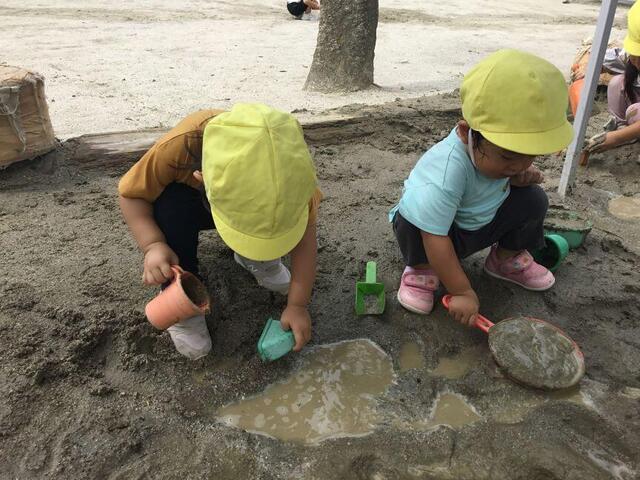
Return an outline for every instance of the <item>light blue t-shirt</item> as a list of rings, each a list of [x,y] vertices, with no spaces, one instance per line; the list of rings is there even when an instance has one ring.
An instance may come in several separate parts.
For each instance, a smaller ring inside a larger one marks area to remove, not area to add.
[[[492,179],[483,175],[475,168],[467,151],[467,147],[459,138],[455,128],[449,136],[429,149],[419,160],[404,183],[403,193],[400,202],[388,213],[391,222],[397,210],[408,221],[421,230],[436,235],[447,235],[453,222],[463,230],[475,231],[491,222],[497,211],[509,194],[509,179]]]

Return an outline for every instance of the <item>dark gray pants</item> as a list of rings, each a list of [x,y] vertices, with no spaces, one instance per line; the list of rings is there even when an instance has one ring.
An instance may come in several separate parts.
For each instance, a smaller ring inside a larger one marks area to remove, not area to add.
[[[199,231],[214,229],[215,227],[211,213],[205,206],[202,193],[186,184],[172,183],[167,185],[162,193],[153,204],[155,221],[164,235],[167,243],[179,258],[181,268],[199,276],[198,260],[197,255],[199,235]]]
[[[475,231],[469,231],[461,229],[453,224],[448,234],[453,244],[455,251],[459,258],[464,258],[496,243],[508,250],[534,250],[544,246],[543,225],[548,206],[548,198],[543,189],[537,185],[533,185],[525,187],[511,187],[510,194],[498,210],[494,218],[490,223]],[[407,221],[397,212],[393,221],[393,228],[406,265],[413,266],[428,263],[428,254],[424,248],[420,229]]]

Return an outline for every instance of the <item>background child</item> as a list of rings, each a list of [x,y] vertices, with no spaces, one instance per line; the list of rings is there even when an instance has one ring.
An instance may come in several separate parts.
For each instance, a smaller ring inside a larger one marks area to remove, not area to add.
[[[296,341],[294,350],[298,351],[310,339],[311,321],[307,309],[315,276],[317,248],[315,223],[321,194],[317,187],[314,167],[299,124],[292,115],[258,104],[238,104],[229,112],[206,110],[192,113],[164,136],[124,175],[119,184],[121,211],[144,256],[143,282],[150,285],[162,285],[174,277],[170,265],[178,264],[187,271],[198,274],[198,235],[201,230],[216,229],[225,243],[234,251],[235,261],[253,274],[259,284],[273,291],[288,295],[288,303],[280,318],[284,329],[292,328]],[[211,350],[211,341],[204,316],[195,316],[167,329],[178,351],[191,359],[201,358]],[[283,265],[280,257],[291,253],[292,273]]]
[[[305,18],[306,13],[306,18],[310,19],[310,15],[312,10],[320,10],[320,4],[318,0],[287,0],[287,9],[295,18],[299,20]]]
[[[402,198],[389,215],[406,264],[398,293],[398,300],[407,310],[426,315],[433,309],[434,293],[441,281],[453,296],[449,311],[458,321],[472,325],[479,310],[479,300],[458,260],[491,245],[484,268],[488,275],[517,284],[529,290],[546,290],[554,284],[553,274],[534,261],[528,251],[543,246],[543,222],[548,204],[546,194],[537,184],[543,181],[542,173],[532,165],[535,155],[546,154],[561,150],[569,144],[574,132],[566,117],[568,94],[563,76],[553,65],[533,55],[515,50],[500,50],[482,61],[465,76],[461,89],[463,118],[449,136],[426,152],[418,162],[405,182]]]
[[[640,81],[639,77],[640,63],[640,3],[636,2],[628,12],[628,30],[624,42],[624,50],[616,49],[611,49],[607,51],[603,65],[603,69],[614,73],[623,72],[610,80],[607,92],[608,107],[612,117],[605,126],[607,133],[594,136],[587,142],[586,149],[592,152],[601,152],[637,140],[640,136]]]

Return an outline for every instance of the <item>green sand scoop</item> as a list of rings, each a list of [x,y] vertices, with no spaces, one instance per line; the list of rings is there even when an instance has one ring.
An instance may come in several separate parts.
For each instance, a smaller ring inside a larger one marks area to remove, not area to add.
[[[358,315],[378,315],[383,313],[385,308],[385,291],[384,284],[376,281],[376,271],[377,269],[376,262],[368,261],[366,267],[366,277],[364,282],[360,281],[356,282],[356,289],[355,310]]]
[[[258,343],[258,352],[261,359],[266,362],[276,360],[289,353],[295,345],[295,339],[292,330],[284,331],[281,326],[280,321],[269,318],[264,328]]]

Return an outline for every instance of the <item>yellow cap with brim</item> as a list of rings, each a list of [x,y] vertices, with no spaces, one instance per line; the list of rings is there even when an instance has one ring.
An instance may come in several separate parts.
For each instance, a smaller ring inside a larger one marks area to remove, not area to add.
[[[299,124],[293,116],[261,104],[237,104],[228,112],[220,114],[211,120],[205,128],[203,140],[203,161],[202,170],[205,187],[217,231],[224,242],[237,253],[252,260],[271,260],[287,254],[299,243],[306,229],[309,215],[309,202],[316,187],[316,178],[314,166]]]
[[[640,56],[640,3],[635,2],[628,13],[627,22],[627,33],[623,44],[625,52],[634,56]]]
[[[465,76],[461,88],[462,111],[463,117],[473,129],[480,132],[487,140],[507,150],[523,154],[534,155],[548,154],[562,150],[570,143],[573,137],[573,129],[566,117],[568,101],[568,91],[564,78],[559,70],[549,62],[529,53],[509,49],[498,51],[481,61]]]

